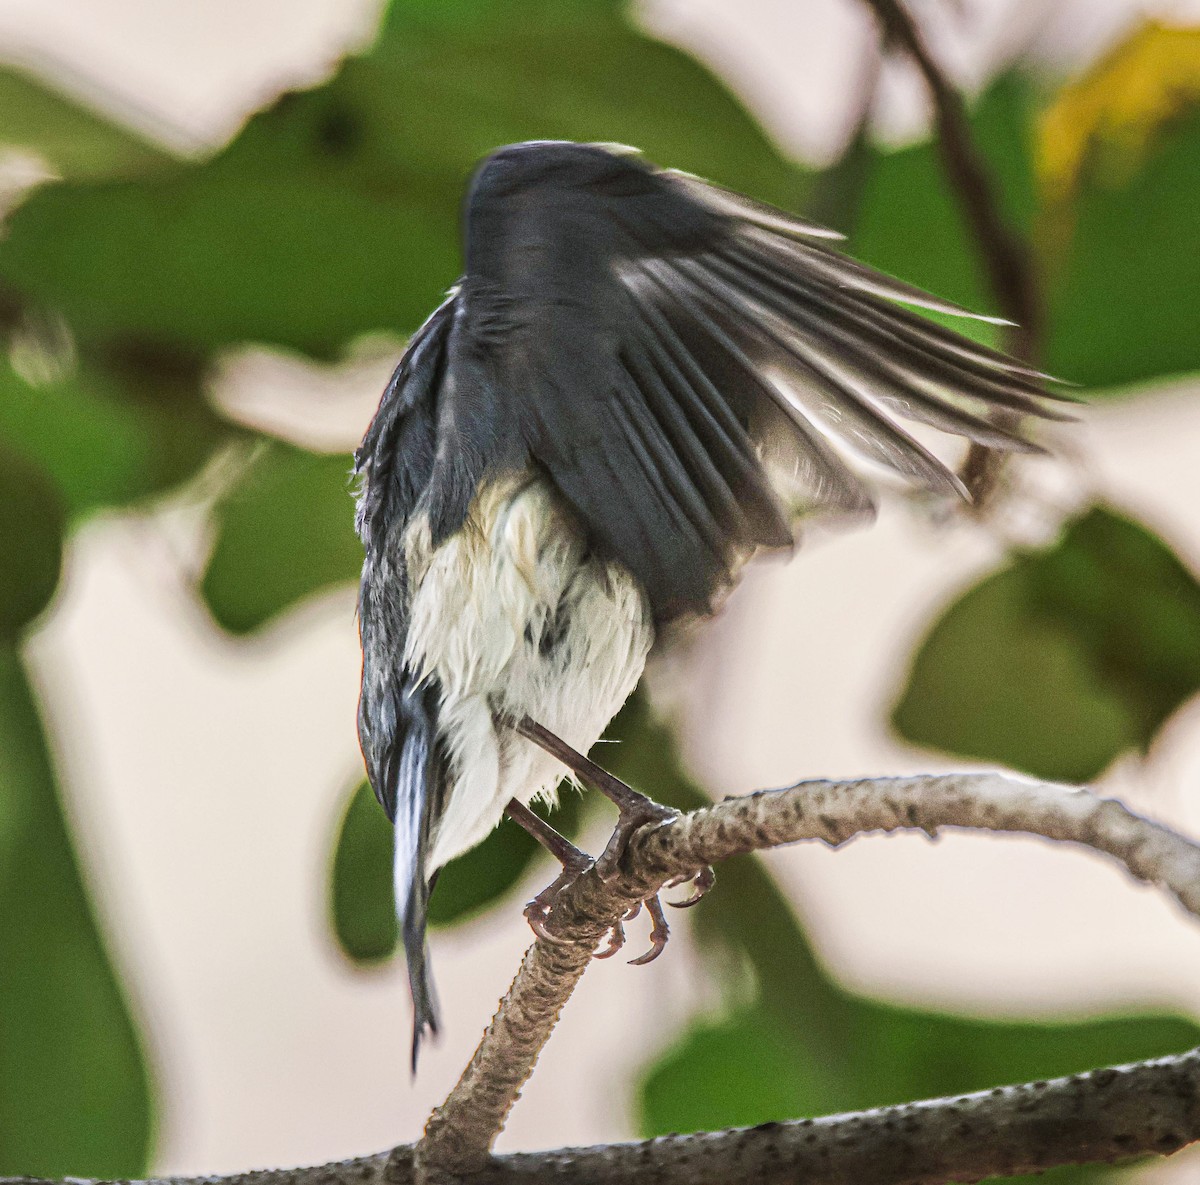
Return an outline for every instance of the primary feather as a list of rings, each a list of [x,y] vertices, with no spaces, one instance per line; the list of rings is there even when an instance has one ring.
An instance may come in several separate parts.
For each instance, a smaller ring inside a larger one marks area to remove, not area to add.
[[[904,429],[903,420],[927,424],[991,447],[1037,450],[1013,425],[1014,414],[1057,417],[1039,372],[925,319],[905,305],[967,317],[976,315],[851,260],[826,245],[835,233],[687,174],[658,169],[625,150],[561,142],[536,142],[499,149],[475,173],[465,204],[465,275],[409,344],[356,457],[362,480],[357,523],[367,551],[359,603],[364,662],[359,731],[371,784],[396,827],[397,893],[416,1015],[414,1046],[436,1019],[423,939],[429,891],[438,867],[485,837],[509,800],[552,794],[562,768],[496,720],[527,713],[578,749],[588,749],[637,682],[657,625],[712,608],[756,549],[791,547],[797,505],[864,518],[873,510],[870,465],[937,494],[965,493],[954,472]]]

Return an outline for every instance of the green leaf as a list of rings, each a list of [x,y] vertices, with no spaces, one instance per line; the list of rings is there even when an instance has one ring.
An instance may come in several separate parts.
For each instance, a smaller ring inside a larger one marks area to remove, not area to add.
[[[899,732],[914,743],[1014,767],[1049,779],[1084,781],[1096,776],[1117,756],[1131,749],[1145,752],[1166,719],[1200,687],[1200,657],[1194,643],[1200,632],[1200,586],[1169,548],[1145,528],[1109,510],[1097,507],[1072,524],[1055,546],[1046,551],[1024,554],[965,594],[939,620],[921,646],[892,719]]]
[[[97,505],[125,503],[152,488],[154,438],[145,417],[126,401],[100,394],[95,383],[90,384],[78,375],[33,387],[6,365],[0,364],[0,438],[42,467],[52,477],[72,514],[79,514]]]
[[[1064,265],[1056,276],[1050,295],[1051,329],[1046,363],[1053,372],[1085,385],[1106,386],[1144,382],[1164,376],[1200,370],[1200,337],[1197,333],[1200,253],[1196,248],[1196,177],[1200,175],[1200,109],[1160,132],[1157,143],[1136,170],[1108,167],[1112,157],[1100,156],[1079,182],[1074,211],[1075,226]]]
[[[61,566],[65,517],[59,494],[53,483],[40,468],[7,446],[0,437],[0,645],[11,643],[48,603],[57,585]]]
[[[263,446],[243,477],[220,501],[215,511],[217,540],[202,582],[203,597],[219,624],[234,633],[256,630],[301,599],[333,585],[357,579],[362,563],[362,548],[354,532],[350,480],[352,458],[342,455],[316,455],[275,441]]]
[[[115,1178],[142,1177],[147,1171],[152,1125],[149,1076],[129,1012],[99,936],[69,839],[37,711],[21,662],[11,646],[0,648],[0,919],[0,1174]]]
[[[150,455],[140,470],[135,498],[167,490],[193,477],[220,447],[238,438],[242,433],[217,416],[206,400],[207,362],[195,353],[169,345],[137,339],[104,343],[103,349],[85,351],[85,363],[77,382],[112,415],[134,413],[151,442]]]
[[[230,147],[207,162],[181,165],[146,180],[45,186],[16,210],[0,250],[0,269],[23,300],[61,312],[84,343],[132,337],[204,351],[253,339],[326,356],[365,331],[415,329],[457,276],[459,216],[463,187],[476,160],[498,144],[528,138],[616,139],[640,145],[660,162],[704,172],[775,201],[794,205],[808,189],[805,175],[782,160],[727,90],[693,60],[635,31],[613,7],[554,0],[493,0],[446,7],[398,6],[376,47],[317,90],[287,96],[250,122]]]
[[[203,367],[196,359],[127,343],[77,367],[51,355],[38,359],[41,343],[25,341],[14,347],[14,354],[24,347],[33,357],[34,367],[27,369],[0,359],[0,443],[20,453],[52,478],[71,518],[81,517],[98,507],[126,505],[176,485],[192,476],[220,444],[239,434],[210,409],[203,396]],[[34,369],[44,372],[35,378],[24,377]]]
[[[347,957],[356,963],[371,964],[390,958],[398,944],[399,932],[392,881],[393,853],[392,829],[369,785],[365,780],[351,796],[336,837],[330,884],[331,918],[336,939]]]
[[[332,869],[331,908],[334,931],[342,951],[354,962],[368,965],[392,956],[399,938],[392,878],[392,830],[368,783],[364,781],[352,796],[337,837]],[[440,870],[430,904],[429,921],[433,927],[447,927],[474,917],[507,898],[539,854],[538,844],[506,816],[484,842]],[[533,808],[570,839],[578,832],[582,814],[579,796],[564,787],[559,808],[552,815],[540,804]]]
[[[998,309],[975,240],[964,219],[959,198],[948,183],[935,143],[926,142],[896,151],[878,152],[865,180],[850,244],[853,254],[876,267],[975,311],[993,313]],[[1003,215],[1015,229],[1028,232],[1036,210],[1031,124],[1031,100],[1024,82],[1012,75],[999,78],[976,104],[971,114],[971,128],[976,144],[996,185]],[[995,328],[953,317],[947,322],[960,332],[994,341]]]
[[[1200,1042],[1200,1024],[1165,1014],[1052,1022],[992,1020],[899,1007],[851,995],[853,1034],[844,1056],[835,1063],[811,1060],[760,1005],[745,1006],[723,1019],[698,1021],[646,1077],[642,1090],[644,1135],[714,1129],[862,1109],[1070,1074],[1104,1066],[1179,1053]],[[708,1083],[708,1092],[681,1088],[688,1081]]]
[[[162,166],[169,158],[164,152],[136,134],[104,118],[93,109],[69,99],[29,73],[11,66],[0,67],[0,144],[35,152],[61,175],[83,179],[127,175]]]
[[[894,712],[893,723],[901,735],[914,743],[1023,770],[1052,780],[1083,781],[1100,771],[1136,742],[1118,695],[1094,678],[1074,637],[1037,616],[1031,604],[1027,564],[1020,564],[987,579],[964,595],[939,620],[917,652],[906,688]]]

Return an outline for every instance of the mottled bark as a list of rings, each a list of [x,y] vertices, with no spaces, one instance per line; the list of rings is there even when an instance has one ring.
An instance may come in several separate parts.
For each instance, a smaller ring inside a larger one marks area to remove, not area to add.
[[[1046,1081],[856,1113],[620,1144],[491,1157],[467,1180],[474,1185],[741,1185],[942,1185],[996,1176],[1038,1172],[1062,1164],[1115,1162],[1146,1154],[1169,1154],[1200,1137],[1200,1053],[1199,1049],[1179,1056]],[[413,1185],[418,1179],[413,1145],[389,1153],[316,1167],[263,1171],[218,1178],[164,1178],[146,1185]],[[0,1178],[0,1185],[60,1185],[35,1178]],[[70,1185],[101,1185],[73,1180]]]

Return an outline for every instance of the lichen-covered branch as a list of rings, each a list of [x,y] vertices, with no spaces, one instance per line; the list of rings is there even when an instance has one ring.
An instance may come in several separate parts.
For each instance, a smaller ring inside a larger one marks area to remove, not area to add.
[[[1147,1153],[1170,1154],[1200,1137],[1200,1048],[1178,1056],[1035,1083],[848,1114],[627,1143],[493,1157],[470,1180],[470,1185],[624,1185],[641,1181],[667,1185],[843,1185],[854,1181],[877,1185],[936,1185],[1040,1171],[1062,1164],[1110,1163]],[[171,1178],[148,1185],[413,1185],[418,1179],[413,1145],[386,1154],[309,1168],[264,1171],[221,1178]],[[0,1185],[55,1185],[33,1178],[0,1178]]]
[[[1115,858],[1134,876],[1171,892],[1189,912],[1200,916],[1200,848],[1165,828],[1137,816],[1115,800],[1100,799],[1090,792],[997,773],[977,773],[813,782],[728,800],[634,835],[621,876],[607,883],[589,871],[560,896],[548,929],[563,938],[563,945],[540,942],[532,947],[472,1061],[446,1102],[432,1116],[421,1152],[423,1164],[459,1173],[478,1171],[565,1004],[585,968],[588,954],[612,924],[629,906],[668,881],[742,853],[810,839],[838,845],[862,833],[916,828],[932,834],[945,827],[1026,833],[1089,847]]]

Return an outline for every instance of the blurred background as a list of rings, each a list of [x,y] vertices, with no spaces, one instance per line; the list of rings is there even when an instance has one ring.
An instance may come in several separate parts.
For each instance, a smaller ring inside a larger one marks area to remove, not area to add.
[[[408,1080],[409,1004],[391,916],[388,827],[363,783],[354,729],[358,668],[349,459],[405,340],[457,275],[458,194],[473,162],[496,144],[532,137],[611,140],[837,226],[859,257],[976,309],[998,306],[938,159],[921,79],[881,39],[862,0],[391,0],[0,0],[0,746],[0,1172],[105,1176],[222,1171],[341,1158],[412,1139],[465,1064],[530,938],[519,907],[555,870],[508,826],[446,872],[434,900],[433,958],[447,1032]],[[983,515],[890,501],[869,532],[812,535],[794,562],[760,561],[715,622],[663,656],[597,756],[619,774],[676,805],[809,778],[1003,764],[1044,777],[1087,781],[1194,835],[1200,828],[1200,75],[1200,4],[1120,0],[911,0],[911,12],[965,100],[1006,219],[1030,244],[1042,303],[1038,361],[1080,386],[1082,421],[1046,435],[1054,456],[1009,466]],[[500,1141],[503,1149],[546,1147],[816,1114],[1035,1078],[1184,1049],[1200,1042],[1200,934],[1167,902],[1090,855],[1024,839],[950,835],[860,840],[839,853],[805,846],[731,863],[652,968],[597,963],[585,978]],[[1200,1156],[1152,1166],[1052,1173],[1053,1181],[1194,1181]],[[554,821],[596,851],[612,823],[605,805],[569,796]]]

